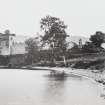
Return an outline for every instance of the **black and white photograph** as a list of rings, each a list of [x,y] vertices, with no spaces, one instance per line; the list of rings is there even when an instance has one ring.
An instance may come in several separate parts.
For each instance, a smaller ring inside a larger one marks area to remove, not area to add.
[[[105,0],[0,0],[0,105],[105,105]]]

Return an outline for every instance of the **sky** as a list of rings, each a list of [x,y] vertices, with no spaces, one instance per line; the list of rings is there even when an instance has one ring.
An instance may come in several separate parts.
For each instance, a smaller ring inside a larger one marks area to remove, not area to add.
[[[12,32],[10,33],[16,33],[14,34],[18,35],[35,36],[37,32],[40,32],[40,19],[46,16],[47,15],[49,15],[57,17],[58,17],[65,22],[64,23],[68,26],[67,30],[66,30],[69,35],[82,36],[88,37],[93,34],[97,31],[100,31],[105,32],[105,0],[0,0],[0,32],[4,32],[7,28],[8,29]]]

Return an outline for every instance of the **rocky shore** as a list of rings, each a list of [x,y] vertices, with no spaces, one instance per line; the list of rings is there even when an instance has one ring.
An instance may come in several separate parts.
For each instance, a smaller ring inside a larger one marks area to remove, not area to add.
[[[47,67],[37,66],[24,66],[22,67],[15,67],[15,69],[30,70],[48,70],[52,71],[65,72],[67,74],[73,74],[85,77],[93,80],[104,85],[105,85],[105,71],[100,72],[100,70],[85,69],[79,69],[68,67],[49,67],[45,66]],[[13,68],[4,67],[6,66],[1,66],[0,69],[6,68],[4,69],[8,68],[6,69],[11,69]]]
[[[73,74],[85,77],[93,80],[104,85],[105,85],[105,71],[101,72],[98,70],[84,69],[78,69],[67,67],[47,67],[33,66],[32,67],[30,66],[31,67],[26,68],[28,67],[23,67],[23,69],[37,70],[51,70],[52,72],[52,70],[60,72],[65,72],[67,74]]]

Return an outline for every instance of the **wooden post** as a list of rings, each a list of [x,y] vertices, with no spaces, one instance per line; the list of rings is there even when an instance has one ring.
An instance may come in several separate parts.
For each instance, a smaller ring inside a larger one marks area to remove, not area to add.
[[[64,64],[66,67],[67,62],[66,64],[66,59],[64,55],[63,58]]]

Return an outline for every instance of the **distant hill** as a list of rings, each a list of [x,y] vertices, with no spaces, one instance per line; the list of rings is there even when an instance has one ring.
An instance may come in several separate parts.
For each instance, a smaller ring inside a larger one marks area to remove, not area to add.
[[[74,42],[78,44],[79,43],[79,39],[82,39],[83,45],[87,40],[88,42],[89,38],[81,36],[69,36],[71,37],[67,38],[67,41],[70,42],[72,42],[70,41]],[[15,41],[18,42],[23,42],[27,39],[31,37],[30,36],[26,36],[18,35],[15,37]]]
[[[89,38],[88,37],[78,36],[71,36],[67,38],[67,40],[68,42],[73,42],[77,44],[79,43],[79,39],[83,39],[82,40],[83,45],[86,41],[89,41]],[[19,43],[21,43],[19,42],[24,43],[25,40],[29,38],[30,38],[30,36],[26,36],[18,35],[15,37],[15,42]],[[73,45],[72,43],[69,45],[70,49]],[[103,42],[102,47],[105,48],[105,43],[104,44]]]
[[[27,39],[31,37],[27,36],[18,35],[16,36],[15,36],[14,40],[16,41],[14,42],[20,43],[21,42],[22,43]]]
[[[68,43],[69,42],[73,42],[77,44],[79,44],[79,40],[82,39],[82,44],[83,44],[87,41],[89,41],[89,38],[81,36],[71,36],[67,38]],[[69,48],[71,48],[75,45],[72,43],[70,43],[68,47]]]
[[[71,42],[71,41],[77,43],[78,44],[80,39],[82,39],[82,41],[83,45],[86,41],[89,41],[89,38],[81,36],[70,36],[70,37],[66,39],[68,40],[66,41]]]

